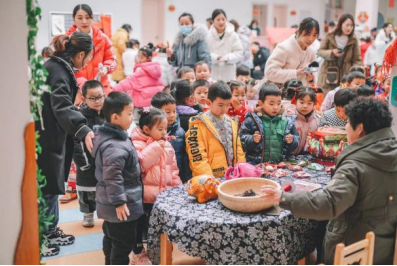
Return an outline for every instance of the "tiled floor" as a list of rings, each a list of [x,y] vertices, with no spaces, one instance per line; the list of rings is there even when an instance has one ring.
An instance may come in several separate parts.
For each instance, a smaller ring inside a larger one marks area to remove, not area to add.
[[[62,247],[60,253],[56,256],[47,258],[43,258],[43,262],[49,265],[75,265],[79,264],[88,265],[99,265],[104,264],[104,256],[102,250],[102,240],[103,236],[102,229],[102,220],[96,219],[94,228],[84,228],[82,225],[83,214],[79,210],[78,201],[76,200],[66,204],[60,204],[60,217],[59,226],[65,231],[63,232],[72,234],[77,238],[73,245]],[[179,251],[174,244],[173,259],[173,265],[190,265],[205,264],[200,259],[191,257]]]

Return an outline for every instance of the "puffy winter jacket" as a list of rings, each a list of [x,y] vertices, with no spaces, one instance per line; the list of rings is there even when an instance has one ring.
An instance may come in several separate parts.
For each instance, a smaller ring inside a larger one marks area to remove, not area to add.
[[[196,117],[190,118],[189,130],[186,134],[186,150],[189,156],[190,166],[193,176],[196,176],[205,174],[214,176],[218,178],[223,177],[228,167],[225,150],[220,136],[208,116],[204,112]],[[233,142],[233,150],[234,154],[233,159],[233,166],[239,162],[245,162],[245,157],[241,145],[240,139],[238,135],[238,125],[230,117],[226,117],[232,122]]]
[[[150,137],[143,133],[139,127],[135,127],[131,134],[131,138],[137,150],[142,172],[142,179],[144,187],[144,203],[154,203],[158,194],[167,189],[182,184],[181,180],[179,177],[179,170],[178,168],[174,150],[171,144],[167,140],[163,149],[158,142],[154,140]]]
[[[286,110],[285,114],[288,116],[296,116],[295,125],[295,127],[299,134],[299,142],[298,146],[292,153],[292,155],[296,155],[301,154],[304,148],[306,143],[307,137],[310,133],[314,133],[318,128],[320,124],[321,116],[315,111],[313,111],[311,115],[307,118],[303,115],[299,113],[295,107],[294,107],[287,110]]]
[[[147,107],[151,106],[151,100],[154,95],[158,92],[162,91],[164,87],[163,82],[161,78],[161,70],[160,65],[156,62],[148,62],[146,63],[136,64],[134,68],[134,73],[130,76],[118,83],[113,89],[115,91],[120,91],[129,93],[133,101],[135,107]]]
[[[181,126],[184,131],[187,132],[189,128],[189,122],[190,118],[196,116],[199,112],[199,111],[191,107],[184,105],[178,105],[176,108],[176,109],[180,123]]]
[[[125,29],[121,28],[116,31],[116,33],[112,36],[111,40],[114,46],[114,51],[116,55],[117,61],[117,66],[116,70],[112,73],[112,79],[116,81],[120,81],[124,79],[125,77],[123,69],[122,55],[126,50],[126,44],[129,40],[129,34]]]
[[[98,217],[107,221],[115,223],[122,222],[117,218],[116,207],[127,204],[130,214],[127,218],[127,222],[136,220],[143,215],[141,171],[137,153],[133,144],[124,130],[117,126],[105,123],[105,125],[95,127],[95,137],[93,140],[93,145],[92,155],[95,159],[96,170],[95,175],[98,181],[96,191],[96,204]]]
[[[279,135],[265,135],[262,119],[255,113],[247,112],[245,120],[240,129],[240,134],[242,145],[246,154],[247,162],[248,162],[254,165],[265,162],[265,157],[271,157],[271,154],[279,154],[280,151],[272,151],[271,148],[275,147],[273,141],[268,141]],[[277,123],[283,120],[286,122],[284,130],[280,131],[276,130],[276,134],[282,135],[282,146],[281,153],[283,157],[287,157],[297,148],[299,141],[299,136],[294,124],[296,117],[289,116],[281,119]],[[256,131],[258,131],[262,137],[260,143],[254,143],[253,136]],[[294,135],[294,141],[290,144],[285,143],[285,136],[289,134]],[[268,142],[270,154],[266,154],[265,149],[265,142]]]
[[[160,53],[155,57],[154,57],[152,61],[154,62],[158,62],[161,68],[162,74],[162,78],[164,86],[166,86],[171,85],[171,84],[177,77],[176,72],[173,66],[169,64],[167,56],[165,53]]]
[[[94,80],[98,72],[99,68],[99,63],[103,63],[103,66],[107,67],[108,74],[112,73],[116,68],[117,62],[113,51],[113,47],[111,42],[107,36],[102,32],[94,27],[92,27],[92,37],[94,44],[94,55],[91,61],[89,61],[85,67],[75,74],[76,78],[83,77],[89,80]],[[110,84],[106,75],[100,80],[104,87],[106,96],[110,91]],[[77,26],[73,25],[68,31],[67,35],[70,35],[77,30]]]

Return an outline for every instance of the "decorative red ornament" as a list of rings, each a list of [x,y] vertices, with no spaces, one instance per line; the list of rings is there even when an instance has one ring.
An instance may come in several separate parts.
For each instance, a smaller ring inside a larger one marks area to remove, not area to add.
[[[294,16],[298,13],[294,10],[292,10],[290,13],[291,16]]]
[[[394,0],[389,0],[389,8],[394,8]]]
[[[365,22],[367,21],[369,16],[367,12],[360,12],[358,15],[358,20],[361,22]]]
[[[171,12],[174,12],[176,8],[174,4],[173,6],[172,4],[168,6],[168,10]]]

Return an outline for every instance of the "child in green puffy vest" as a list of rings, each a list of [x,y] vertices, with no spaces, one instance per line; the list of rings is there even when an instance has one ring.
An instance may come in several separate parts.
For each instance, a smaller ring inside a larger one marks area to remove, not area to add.
[[[240,132],[240,137],[246,156],[247,161],[255,165],[264,162],[278,162],[289,156],[297,147],[299,142],[299,135],[294,124],[296,116],[289,116],[283,117],[279,114],[281,107],[281,91],[274,84],[265,84],[260,88],[258,105],[262,108],[263,113],[255,113],[251,112],[247,113],[246,118],[241,127]]]

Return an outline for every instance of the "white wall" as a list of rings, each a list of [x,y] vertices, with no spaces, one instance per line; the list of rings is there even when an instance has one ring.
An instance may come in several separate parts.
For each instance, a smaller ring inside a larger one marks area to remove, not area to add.
[[[221,8],[225,10],[229,20],[234,19],[238,21],[240,25],[248,25],[252,19],[252,10],[254,4],[268,4],[268,25],[269,27],[273,26],[273,21],[271,16],[274,4],[284,4],[288,6],[287,19],[287,25],[299,24],[302,13],[308,14],[319,21],[320,27],[323,25],[325,14],[325,0],[308,0],[304,1],[292,0],[193,0],[167,0],[165,4],[166,20],[166,31],[165,36],[166,40],[173,42],[176,34],[178,31],[178,18],[181,13],[188,12],[192,14],[195,19],[196,23],[201,23],[205,24],[207,18],[211,17],[212,11],[217,8]],[[170,4],[174,4],[176,8],[174,12],[167,11]],[[293,10],[297,11],[297,15],[291,16],[289,12]]]
[[[379,12],[383,14],[384,16],[385,22],[389,21],[389,19],[392,19],[392,23],[395,25],[397,25],[397,2],[395,2],[394,7],[395,8],[389,8],[389,0],[379,0]]]
[[[72,12],[76,5],[84,3],[89,5],[92,9],[94,13],[110,13],[112,16],[112,33],[113,33],[124,24],[127,23],[133,27],[133,34],[129,37],[140,39],[141,35],[141,0],[83,0],[85,1],[77,0],[37,0],[42,10],[42,18],[39,24],[39,31],[37,39],[37,47],[41,49],[49,44],[50,40],[49,17],[50,12]]]
[[[14,254],[21,224],[21,183],[23,176],[25,155],[24,148],[24,130],[31,118],[29,107],[27,48],[27,32],[25,6],[25,0],[0,0],[0,31],[3,37],[0,43],[0,57],[3,63],[0,66],[1,94],[0,101],[0,123],[1,127],[0,134],[0,182],[2,189],[0,196],[0,212],[2,215],[0,221],[0,233],[2,240],[0,243],[0,264],[13,264]]]

